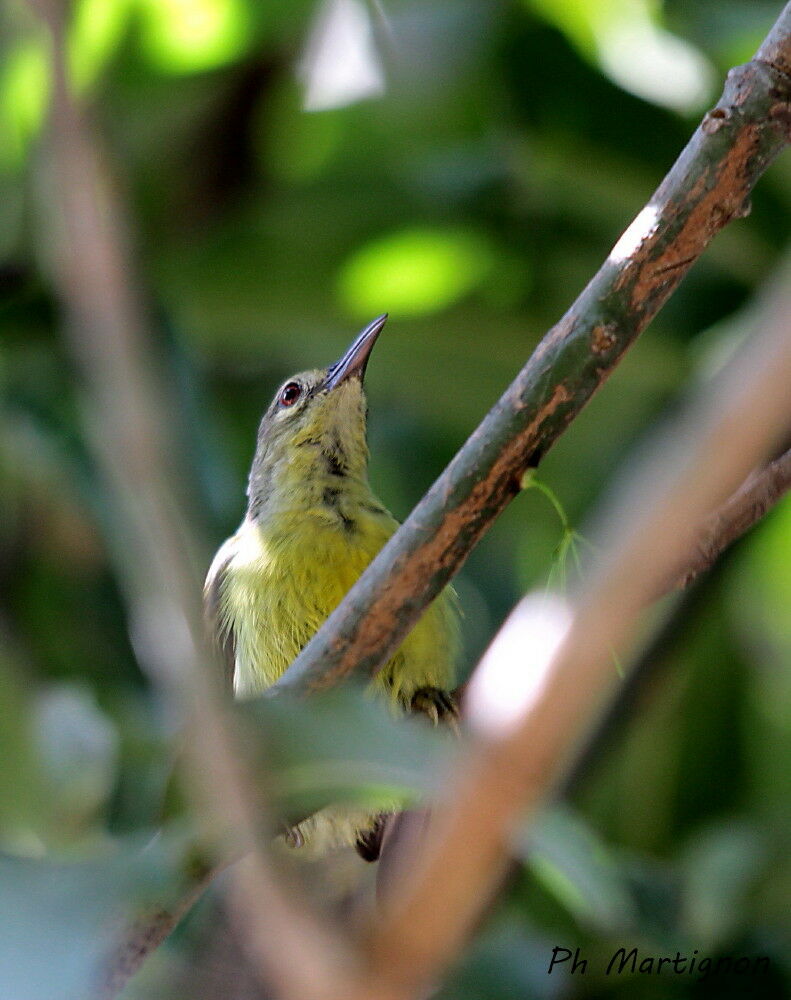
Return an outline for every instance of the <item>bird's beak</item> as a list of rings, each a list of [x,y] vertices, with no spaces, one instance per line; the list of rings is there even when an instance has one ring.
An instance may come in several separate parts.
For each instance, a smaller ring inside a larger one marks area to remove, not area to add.
[[[329,367],[325,386],[328,390],[335,388],[353,376],[363,379],[369,357],[375,343],[388,317],[386,313],[378,317],[365,327],[339,361]]]

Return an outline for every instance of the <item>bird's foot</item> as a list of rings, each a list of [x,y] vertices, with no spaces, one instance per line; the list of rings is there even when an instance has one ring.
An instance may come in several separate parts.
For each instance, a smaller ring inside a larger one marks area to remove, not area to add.
[[[454,730],[458,730],[458,708],[453,697],[449,692],[433,687],[423,687],[414,692],[408,707],[411,712],[425,714],[436,725],[441,723],[450,725]]]
[[[390,813],[381,813],[375,819],[372,826],[368,830],[359,832],[355,844],[355,848],[359,856],[367,862],[376,862],[380,855],[386,821],[394,814]]]
[[[304,838],[298,826],[289,826],[284,824],[282,834],[286,843],[291,848],[298,849],[304,846]]]

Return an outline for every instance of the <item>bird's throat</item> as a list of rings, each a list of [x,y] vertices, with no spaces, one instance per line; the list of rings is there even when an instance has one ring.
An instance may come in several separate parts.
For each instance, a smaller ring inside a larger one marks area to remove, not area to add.
[[[261,479],[255,482],[250,498],[249,514],[260,524],[272,523],[286,514],[290,520],[301,511],[307,518],[318,519],[348,531],[352,530],[360,513],[382,508],[373,494],[367,479],[366,456],[350,456],[338,437],[325,436],[320,439],[304,439],[283,455],[280,461],[274,463],[265,481]]]

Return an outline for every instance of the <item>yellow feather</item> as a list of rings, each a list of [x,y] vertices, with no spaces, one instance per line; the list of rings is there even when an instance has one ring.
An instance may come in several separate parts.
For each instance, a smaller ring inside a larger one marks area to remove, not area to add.
[[[280,516],[274,524],[262,525],[246,520],[223,549],[223,559],[232,558],[224,573],[221,602],[223,628],[233,630],[236,647],[235,692],[242,697],[259,693],[277,680],[337,605],[398,526],[389,516],[357,513],[358,530],[352,536],[327,523],[321,512],[303,511]],[[423,686],[447,689],[453,685],[453,663],[457,642],[453,601],[449,592],[438,598],[378,675],[377,685],[402,699]]]

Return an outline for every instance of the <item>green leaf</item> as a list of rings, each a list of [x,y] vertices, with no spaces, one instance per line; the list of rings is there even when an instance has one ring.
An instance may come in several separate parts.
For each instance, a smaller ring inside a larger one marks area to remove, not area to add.
[[[548,1000],[567,993],[568,981],[563,975],[547,975],[548,962],[557,941],[553,936],[546,936],[528,922],[522,914],[505,913],[490,923],[478,940],[472,942],[460,957],[460,965],[438,995],[438,1000],[513,1000],[518,997],[533,1000]]]
[[[142,41],[145,53],[157,68],[170,73],[193,73],[215,68],[240,57],[248,41],[248,9],[242,0],[138,0],[143,23]]]
[[[699,835],[687,848],[681,866],[684,878],[682,890],[682,914],[691,939],[710,949],[727,942],[729,937],[746,917],[745,896],[761,874],[766,857],[765,846],[757,832],[741,822],[714,827]]]
[[[0,146],[0,168],[16,168],[22,163],[30,141],[38,132],[44,119],[49,97],[50,85],[45,41],[41,33],[31,33],[12,52],[5,53],[0,71],[0,134],[4,135]]]
[[[535,876],[572,914],[580,923],[603,932],[621,931],[634,925],[636,910],[626,879],[620,869],[619,859],[594,833],[579,815],[566,806],[555,806],[544,812],[521,839],[522,852]]]
[[[456,744],[452,734],[442,727],[434,729],[427,720],[396,716],[381,699],[368,696],[361,688],[349,685],[300,699],[286,695],[252,700],[239,705],[251,747],[260,753],[261,762],[271,777],[270,791],[284,812],[316,809],[337,801],[410,799],[436,791],[444,781]]]
[[[687,113],[700,109],[711,95],[714,81],[713,68],[704,55],[688,41],[665,30],[660,22],[658,5],[650,0],[575,0],[525,0],[537,13],[562,31],[581,54],[595,62],[604,73],[625,89],[653,103]]]
[[[472,231],[409,228],[385,236],[362,247],[343,265],[339,281],[339,293],[344,306],[356,317],[365,317],[386,307],[401,316],[415,316],[435,313],[449,306],[468,294],[488,276],[494,264],[494,257],[487,241],[479,234]]]
[[[72,80],[79,90],[93,82],[118,49],[128,25],[133,6],[132,0],[79,0],[74,4],[69,35],[69,61]]]
[[[88,689],[81,686],[64,684],[51,687],[39,694],[34,707],[33,718],[40,765],[47,782],[47,810],[49,819],[50,837],[60,843],[89,829],[111,794],[116,778],[117,750],[118,737],[113,723],[98,707]]]

